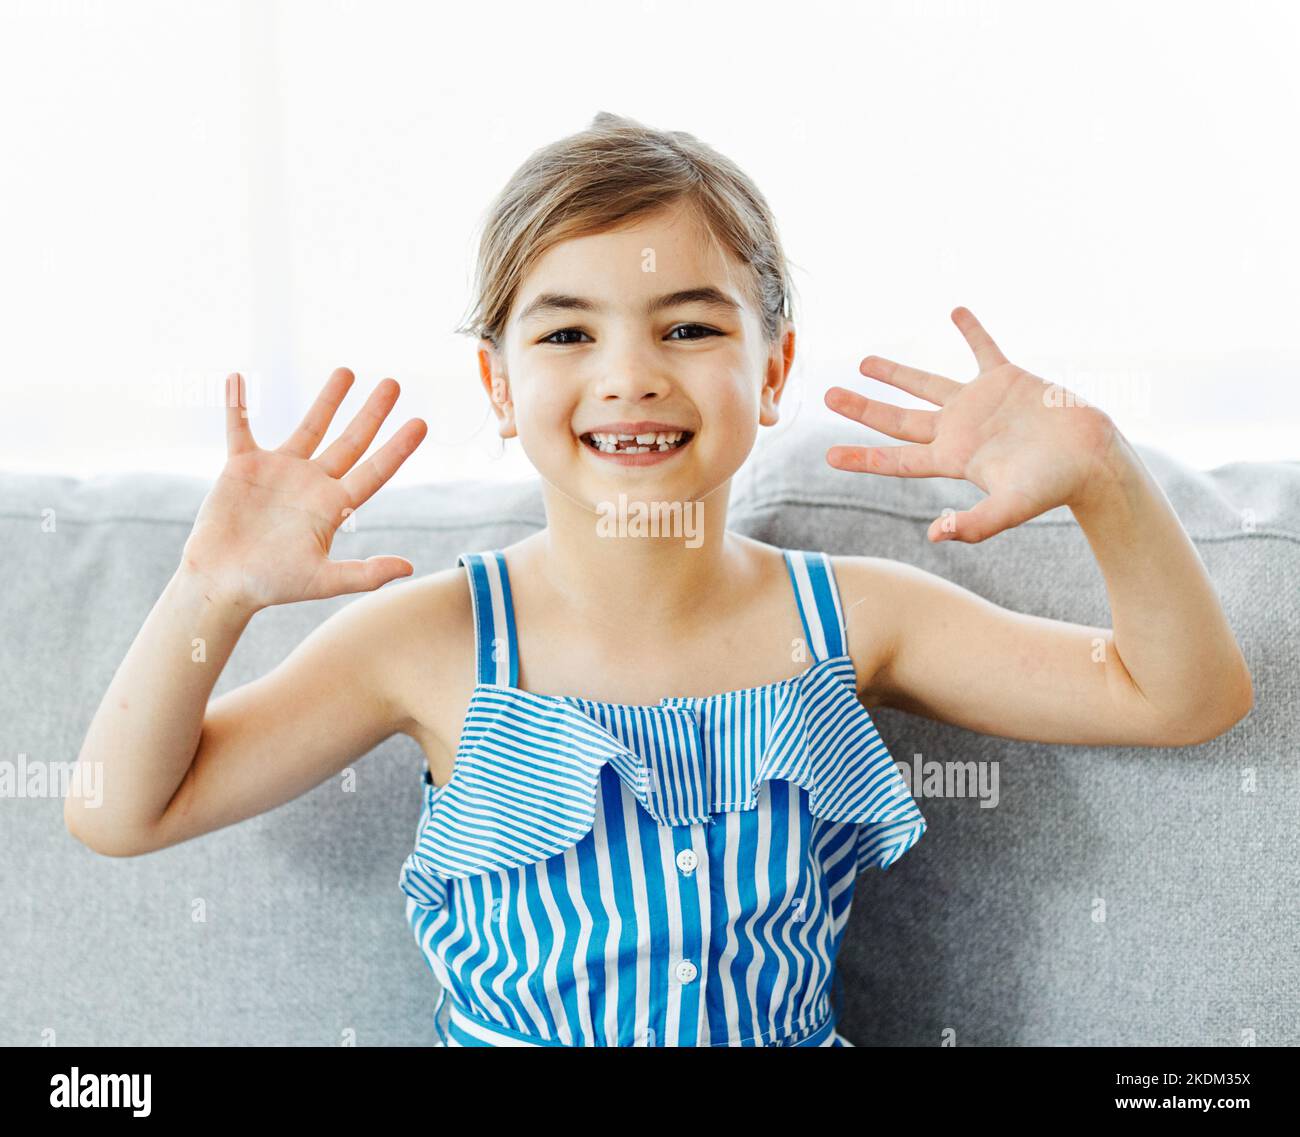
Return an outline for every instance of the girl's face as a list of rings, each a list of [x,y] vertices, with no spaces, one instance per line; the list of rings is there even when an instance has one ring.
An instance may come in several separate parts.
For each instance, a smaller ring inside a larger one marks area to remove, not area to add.
[[[769,347],[744,285],[746,271],[707,239],[689,213],[675,205],[624,229],[568,240],[548,250],[527,274],[512,308],[500,352],[480,341],[480,373],[498,414],[500,435],[517,438],[543,479],[588,508],[626,494],[628,501],[698,501],[728,481],[754,446],[758,426],[778,422],[778,402],[795,353],[793,329]],[[619,433],[641,436],[618,446],[649,446],[643,453],[609,454]]]

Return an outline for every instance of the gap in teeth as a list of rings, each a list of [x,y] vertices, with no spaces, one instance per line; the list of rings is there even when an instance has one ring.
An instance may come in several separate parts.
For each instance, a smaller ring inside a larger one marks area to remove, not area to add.
[[[681,431],[649,432],[636,435],[626,434],[588,433],[585,437],[590,439],[593,447],[604,452],[643,453],[653,450],[663,451],[675,448],[684,442],[689,432]]]

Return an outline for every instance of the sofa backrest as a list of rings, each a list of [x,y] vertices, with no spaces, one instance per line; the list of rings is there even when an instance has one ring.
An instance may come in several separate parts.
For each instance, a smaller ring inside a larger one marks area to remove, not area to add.
[[[928,833],[896,866],[859,875],[836,991],[842,1033],[859,1044],[960,1045],[1275,1045],[1300,1043],[1293,999],[1300,986],[1297,697],[1300,693],[1300,463],[1238,463],[1203,473],[1139,446],[1206,563],[1254,675],[1256,708],[1223,737],[1189,749],[1065,747],[1013,742],[883,708],[873,714],[895,760],[997,764],[999,804],[982,809],[978,798],[919,797]],[[0,796],[0,1044],[124,1044],[428,1044],[436,988],[407,927],[397,874],[415,836],[422,757],[412,740],[395,735],[357,764],[354,793],[335,778],[271,813],[142,858],[101,858],[67,835],[57,795]],[[125,652],[173,570],[210,481],[144,473],[87,479],[0,473],[0,762],[30,771],[75,760],[91,718]],[[827,446],[872,437],[815,426],[763,441],[733,483],[730,528],[774,545],[907,560],[1020,612],[1110,627],[1102,576],[1069,510],[1058,509],[978,545],[926,542],[926,527],[947,508],[969,508],[982,494],[966,482],[848,474],[825,464]],[[461,483],[382,490],[335,539],[336,558],[401,553],[423,574],[453,566],[458,552],[505,546],[545,524],[538,485]],[[216,695],[263,675],[348,597],[265,610],[252,621],[219,679]]]

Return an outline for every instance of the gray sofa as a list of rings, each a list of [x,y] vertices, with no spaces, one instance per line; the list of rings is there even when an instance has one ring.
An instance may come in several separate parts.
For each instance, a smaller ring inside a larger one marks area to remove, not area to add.
[[[859,876],[836,989],[841,1031],[858,1045],[1294,1045],[1300,1042],[1300,734],[1300,463],[1235,463],[1206,474],[1139,447],[1195,542],[1219,590],[1255,678],[1256,708],[1223,737],[1188,749],[1058,747],[1000,740],[885,708],[874,717],[896,760],[996,761],[1000,778],[998,806],[984,809],[976,797],[920,798],[929,831],[895,867]],[[0,796],[0,1044],[429,1044],[436,985],[409,933],[397,879],[417,826],[421,754],[410,739],[396,735],[357,763],[355,793],[333,780],[268,814],[155,854],[125,860],[98,856],[66,833],[57,789]],[[0,732],[3,764],[31,770],[72,762],[109,680],[173,569],[209,481],[148,474],[76,479],[0,473]],[[762,442],[733,487],[732,529],[780,546],[883,556],[918,564],[1015,610],[1110,627],[1103,579],[1071,514],[1061,508],[979,545],[926,542],[926,526],[948,506],[964,509],[981,495],[973,486],[944,479],[908,480],[846,474],[824,464],[825,446],[865,435],[817,424]],[[399,552],[422,574],[453,566],[458,552],[505,546],[544,524],[537,486],[457,484],[385,489],[357,514],[356,531],[337,535],[336,557]],[[217,694],[266,672],[347,597],[271,609],[255,616],[221,678]]]

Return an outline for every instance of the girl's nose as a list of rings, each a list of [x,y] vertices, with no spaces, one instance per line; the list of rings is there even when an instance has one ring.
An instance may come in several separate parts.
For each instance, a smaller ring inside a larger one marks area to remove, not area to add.
[[[627,349],[598,362],[599,377],[596,383],[596,395],[606,398],[621,398],[631,402],[638,401],[648,395],[664,396],[672,389],[672,378],[663,368],[661,363],[650,359],[645,353]]]

